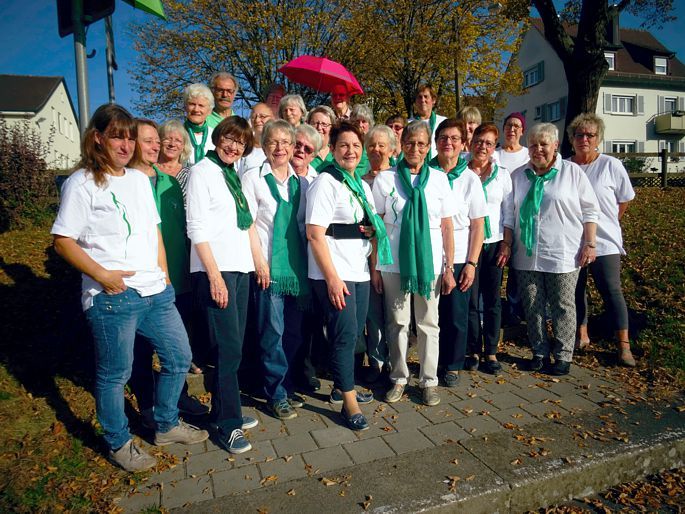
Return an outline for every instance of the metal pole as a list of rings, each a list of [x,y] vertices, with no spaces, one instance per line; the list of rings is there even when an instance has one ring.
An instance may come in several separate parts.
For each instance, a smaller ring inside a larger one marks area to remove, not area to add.
[[[114,42],[112,22],[112,15],[105,17],[106,48],[106,53],[107,71],[108,81],[109,103],[111,104],[115,103],[114,72],[117,68],[115,59]]]
[[[668,169],[667,160],[667,151],[664,147],[660,152],[661,166],[661,187],[667,187],[667,167]]]
[[[86,40],[85,29],[82,18],[83,10],[83,0],[72,0],[72,18],[74,30],[74,44],[76,67],[76,74],[78,95],[79,121],[81,135],[84,135],[89,119],[89,103],[87,71],[86,54]]]
[[[453,31],[455,43],[454,56],[454,64],[455,110],[455,116],[461,108],[461,89],[459,69],[459,57],[460,53],[459,44],[459,31],[456,10],[453,19]]]

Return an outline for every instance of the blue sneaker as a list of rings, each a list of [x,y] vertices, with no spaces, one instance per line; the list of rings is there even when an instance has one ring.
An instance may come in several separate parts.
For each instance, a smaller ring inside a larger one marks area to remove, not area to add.
[[[242,424],[241,429],[244,430],[250,429],[256,427],[259,423],[257,419],[249,416],[243,416],[242,419]]]
[[[219,439],[220,444],[231,454],[240,454],[248,451],[252,449],[250,442],[245,438],[242,429],[234,429],[231,434],[230,437],[226,439],[220,436]]]
[[[341,411],[341,415],[346,424],[351,430],[356,431],[363,431],[369,429],[369,425],[365,417],[362,413],[358,413],[351,416],[348,416],[345,412],[344,406]]]
[[[357,404],[366,404],[371,403],[374,399],[372,392],[363,392],[357,391],[356,394]],[[342,392],[338,389],[333,389],[329,398],[329,403],[336,405],[343,404],[343,399]]]

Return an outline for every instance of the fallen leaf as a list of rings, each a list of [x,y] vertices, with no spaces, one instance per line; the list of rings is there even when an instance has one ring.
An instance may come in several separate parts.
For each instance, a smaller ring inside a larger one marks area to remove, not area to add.
[[[296,494],[295,489],[290,489],[287,493],[287,495],[291,496],[295,496]]]
[[[284,461],[286,462],[290,462],[292,460],[293,456],[289,455],[287,455],[283,457]]]
[[[510,464],[515,466],[518,465],[522,464],[522,460],[519,458],[516,459],[510,462]]]
[[[265,477],[260,481],[260,485],[262,485],[262,486],[268,483],[277,481],[278,480],[278,476],[276,475],[269,475]]]
[[[456,465],[458,465],[459,462],[457,458],[456,458],[452,460],[451,459],[450,463]]]
[[[337,485],[338,483],[337,481],[324,477],[323,476],[320,480],[320,481],[323,485],[328,487],[329,486]]]

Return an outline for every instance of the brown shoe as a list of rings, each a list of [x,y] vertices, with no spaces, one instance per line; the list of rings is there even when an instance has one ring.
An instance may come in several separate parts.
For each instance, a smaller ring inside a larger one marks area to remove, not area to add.
[[[627,367],[636,367],[636,362],[629,347],[622,346],[618,349],[617,358],[618,364]]]

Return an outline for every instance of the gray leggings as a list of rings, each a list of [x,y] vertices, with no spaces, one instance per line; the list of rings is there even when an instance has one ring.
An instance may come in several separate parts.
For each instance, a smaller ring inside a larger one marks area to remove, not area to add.
[[[614,331],[629,329],[628,310],[621,287],[620,276],[621,263],[619,254],[613,254],[599,257],[589,266],[595,284],[604,302],[606,308],[611,318],[612,327]],[[582,267],[580,273],[576,290],[576,307],[578,324],[587,325],[588,321],[587,313],[588,309],[587,302],[587,283],[588,267]]]

